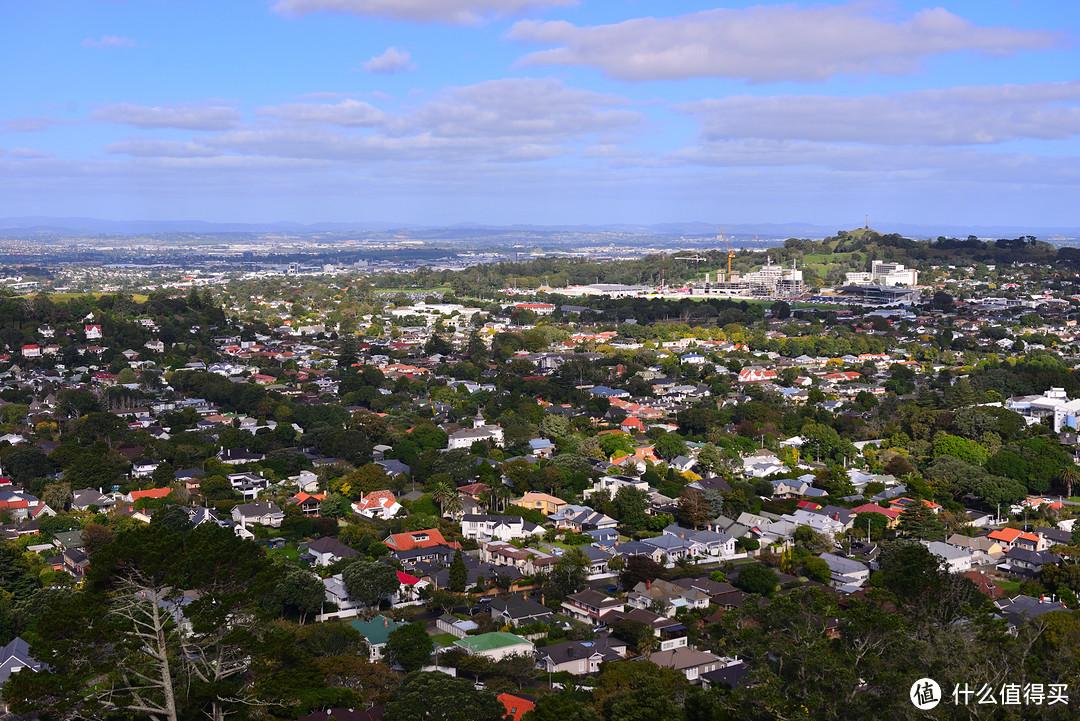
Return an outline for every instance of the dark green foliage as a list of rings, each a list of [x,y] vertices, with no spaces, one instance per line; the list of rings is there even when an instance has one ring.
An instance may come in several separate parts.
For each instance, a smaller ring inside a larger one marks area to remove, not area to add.
[[[458,549],[455,554],[449,568],[449,588],[451,592],[460,593],[465,591],[468,581],[468,571],[462,555],[462,551]]]
[[[385,721],[415,721],[419,719],[434,721],[501,721],[507,710],[492,692],[486,691],[477,691],[468,680],[453,677],[437,672],[415,672],[408,675],[397,689],[391,701],[387,704],[384,717]]]
[[[380,602],[399,588],[400,584],[396,571],[389,565],[373,561],[361,560],[350,564],[343,572],[343,581],[351,599],[358,601],[370,607],[378,606]]]
[[[422,622],[415,622],[392,631],[389,635],[385,650],[387,661],[392,664],[398,664],[408,673],[417,671],[423,666],[428,664],[434,647],[433,642]]]
[[[738,576],[733,585],[749,593],[754,593],[769,597],[774,593],[778,580],[774,570],[760,563],[743,565],[739,570]]]
[[[666,577],[666,569],[649,557],[641,555],[632,555],[626,558],[624,567],[619,574],[620,583],[624,589],[631,590],[639,583]]]

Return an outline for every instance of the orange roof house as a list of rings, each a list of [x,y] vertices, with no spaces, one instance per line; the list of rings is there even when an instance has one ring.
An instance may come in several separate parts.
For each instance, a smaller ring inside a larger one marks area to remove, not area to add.
[[[438,529],[427,529],[425,530],[395,534],[386,538],[383,543],[392,550],[404,551],[419,548],[426,548],[438,545],[449,545]]]
[[[497,695],[497,699],[505,706],[507,712],[506,718],[516,721],[521,721],[524,714],[535,709],[535,704],[527,699],[504,693]]]
[[[167,497],[172,489],[168,488],[154,488],[150,489],[132,491],[124,498],[130,502],[134,502],[141,498],[148,498],[159,499]]]

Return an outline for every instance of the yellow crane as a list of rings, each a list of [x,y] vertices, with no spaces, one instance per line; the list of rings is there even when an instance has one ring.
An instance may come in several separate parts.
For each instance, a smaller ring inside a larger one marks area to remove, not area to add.
[[[732,265],[732,260],[736,253],[730,249],[727,239],[723,232],[722,227],[718,226],[720,232],[720,236],[724,244],[725,249],[727,253],[727,273],[726,280],[731,283]]]

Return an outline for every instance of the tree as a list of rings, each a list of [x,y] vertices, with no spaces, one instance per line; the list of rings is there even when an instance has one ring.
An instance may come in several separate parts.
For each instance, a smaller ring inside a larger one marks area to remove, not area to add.
[[[85,550],[88,555],[93,556],[100,550],[110,544],[113,539],[113,532],[107,527],[103,525],[95,523],[89,523],[83,529],[81,533]]]
[[[263,704],[254,696],[254,655],[264,628],[259,607],[249,600],[269,591],[271,566],[259,546],[213,524],[205,524],[183,537],[164,525],[139,526],[118,534],[114,541],[97,551],[80,590],[55,598],[39,616],[42,624],[35,640],[34,655],[51,669],[26,682],[29,686],[5,692],[5,701],[34,710],[44,701],[67,714],[94,717],[114,708],[139,717],[169,721],[203,715],[218,721],[241,708],[251,710]]]
[[[284,576],[277,588],[278,596],[283,608],[295,611],[299,616],[300,625],[304,624],[307,614],[319,612],[325,599],[326,590],[321,580],[311,572],[300,568],[291,568]]]
[[[399,589],[400,583],[395,569],[388,565],[372,561],[361,560],[351,564],[342,572],[342,578],[347,592],[352,600],[362,603],[370,608],[378,606],[381,601]]]
[[[725,465],[725,461],[716,445],[712,443],[707,443],[698,450],[697,461],[707,471],[711,473],[718,473]]]
[[[336,493],[329,493],[320,503],[320,515],[331,518],[342,518],[347,516],[351,511],[351,507],[348,499],[343,495]]]
[[[165,526],[179,533],[185,533],[191,530],[194,526],[192,520],[184,506],[170,505],[156,511],[151,519],[151,524],[155,524]]]
[[[688,449],[686,442],[681,436],[671,433],[664,433],[655,440],[654,444],[654,448],[657,454],[668,460],[687,455]]]
[[[682,525],[695,529],[700,527],[713,517],[710,514],[711,508],[702,491],[694,488],[686,488],[679,496],[676,517]]]
[[[561,596],[566,597],[584,589],[587,585],[588,569],[590,564],[588,558],[579,547],[564,553],[553,566],[550,576],[550,582],[552,586]]]
[[[624,589],[631,590],[640,582],[646,582],[665,577],[666,569],[661,565],[648,556],[635,554],[626,558],[623,569],[619,572],[620,583]]]
[[[429,490],[432,500],[439,504],[441,514],[445,515],[448,504],[452,498],[458,496],[456,486],[447,474],[438,474],[445,475],[445,478],[440,478],[433,476],[429,485]]]
[[[468,570],[463,558],[461,549],[457,549],[449,568],[449,588],[451,592],[460,593],[465,591],[468,583]]]
[[[733,584],[748,593],[754,593],[770,597],[775,591],[778,579],[776,573],[770,568],[760,563],[754,563],[742,567],[737,578]]]
[[[408,673],[417,671],[429,662],[434,646],[433,642],[423,623],[415,622],[403,626],[391,632],[388,636],[385,652],[389,663],[399,665]]]
[[[506,711],[504,706],[490,691],[479,691],[467,680],[449,676],[439,672],[414,672],[407,675],[386,705],[384,716],[385,721],[503,721]]]
[[[923,540],[942,540],[945,533],[945,527],[937,518],[932,509],[924,501],[917,500],[913,503],[908,504],[900,514],[897,528],[903,535]]]
[[[612,502],[614,515],[621,525],[634,529],[644,528],[647,522],[647,510],[649,506],[649,500],[647,491],[629,486],[623,486],[617,492]]]
[[[544,695],[538,698],[534,709],[525,714],[522,721],[601,721],[594,709],[588,703],[590,699],[588,694],[564,690]]]

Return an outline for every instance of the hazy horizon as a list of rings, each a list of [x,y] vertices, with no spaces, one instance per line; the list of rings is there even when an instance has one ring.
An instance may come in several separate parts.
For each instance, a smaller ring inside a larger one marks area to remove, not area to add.
[[[9,5],[2,30],[8,71],[0,107],[0,217],[84,217],[227,223],[411,223],[419,226],[488,225],[646,225],[702,221],[727,225],[768,223],[858,228],[867,212],[873,226],[1078,228],[1080,129],[1080,53],[1076,41],[1080,5],[916,1],[803,4],[764,2],[606,3],[584,0],[294,0],[163,3],[59,0]]]

